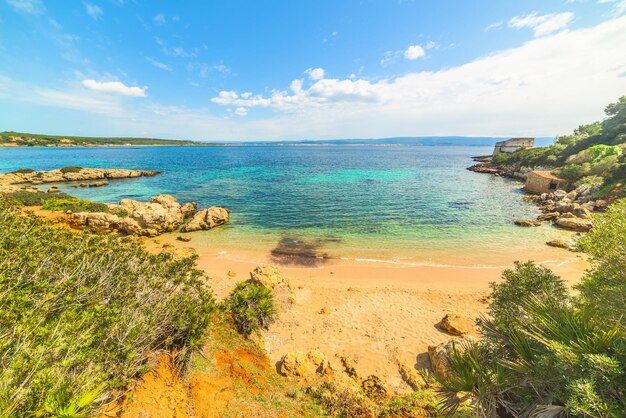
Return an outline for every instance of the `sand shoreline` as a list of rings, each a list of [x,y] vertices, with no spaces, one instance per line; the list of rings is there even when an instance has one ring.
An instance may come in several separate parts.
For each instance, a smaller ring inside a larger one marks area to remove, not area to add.
[[[210,283],[218,300],[227,296],[237,282],[247,279],[250,271],[261,263],[276,264],[291,284],[292,293],[290,298],[278,292],[276,296],[280,306],[280,317],[264,336],[263,342],[272,362],[277,363],[282,356],[291,351],[319,350],[337,363],[336,355],[347,354],[355,359],[357,371],[363,375],[375,374],[382,378],[398,393],[408,390],[398,373],[396,359],[418,368],[428,366],[427,346],[447,341],[451,336],[441,331],[435,326],[446,313],[453,313],[471,318],[475,318],[485,313],[488,305],[489,283],[499,280],[502,271],[513,266],[513,260],[525,261],[531,259],[552,269],[571,286],[577,282],[588,265],[583,254],[547,247],[541,251],[531,250],[524,254],[513,253],[493,265],[429,265],[425,263],[413,265],[401,264],[386,260],[370,261],[340,258],[327,259],[313,266],[278,264],[268,249],[248,250],[211,246],[192,233],[192,242],[176,241],[177,234],[165,234],[157,238],[157,243],[148,240],[148,247],[173,246],[177,248],[191,247],[199,254],[198,265],[211,278]],[[479,264],[488,254],[475,253],[472,257]]]

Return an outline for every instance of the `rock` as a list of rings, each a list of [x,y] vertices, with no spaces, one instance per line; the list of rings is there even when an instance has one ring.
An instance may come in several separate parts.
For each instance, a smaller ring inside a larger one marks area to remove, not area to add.
[[[187,242],[191,241],[192,237],[189,235],[178,235],[176,239],[183,242]]]
[[[516,225],[524,227],[530,227],[539,226],[541,225],[541,221],[533,220],[515,220],[512,222]]]
[[[53,186],[49,188],[47,192],[50,193],[58,193],[61,191],[55,186]]]
[[[191,232],[201,230],[207,230],[219,225],[226,224],[229,220],[229,211],[224,208],[214,206],[207,209],[203,209],[197,212],[192,218],[181,230],[183,232]]]
[[[415,368],[408,366],[400,361],[398,359],[397,363],[399,372],[404,382],[408,384],[413,390],[418,390],[423,389],[426,385],[423,378],[419,374]]]
[[[567,193],[563,190],[556,190],[556,191],[552,193],[554,199],[557,200],[561,200],[567,196]]]
[[[448,373],[448,361],[447,359],[448,353],[455,349],[459,350],[463,348],[463,345],[475,339],[467,336],[451,339],[447,342],[434,346],[428,346],[428,354],[433,372],[440,377],[445,377]]]
[[[78,187],[83,188],[87,187],[87,184],[85,183],[80,183]]]
[[[342,364],[347,375],[355,380],[359,380],[358,374],[355,368],[351,358],[345,355],[340,355],[340,360]]]
[[[256,284],[264,287],[271,290],[276,286],[286,283],[277,267],[270,265],[263,264],[255,268],[250,274],[251,281]]]
[[[327,315],[331,313],[330,309],[327,307],[323,307],[319,312],[319,314]]]
[[[576,190],[573,190],[568,193],[567,192],[566,198],[567,198],[572,201],[576,200],[578,194]]]
[[[87,186],[92,187],[100,187],[107,186],[109,183],[105,181],[100,181],[92,183],[91,183]]]
[[[193,216],[196,212],[197,208],[197,206],[196,202],[189,202],[182,205],[181,206],[181,211],[183,215],[184,218],[186,219]]]
[[[149,202],[141,202],[124,198],[120,202],[120,206],[129,212],[129,217],[137,222],[143,230],[142,235],[153,237],[165,232],[171,232],[179,228],[182,224],[184,219],[181,210],[181,205],[177,202],[175,198],[169,195],[159,195],[151,198]]]
[[[176,260],[184,258],[189,258],[194,256],[198,254],[197,253],[196,250],[190,247],[185,247],[183,248],[174,248],[169,251]]]
[[[560,213],[558,212],[547,212],[542,214],[537,217],[537,221],[553,221],[557,219],[560,215]]]
[[[299,351],[295,351],[287,354],[281,359],[279,370],[280,373],[286,376],[296,376],[300,377],[317,372],[322,373],[324,372],[326,364],[325,356],[320,351],[310,351],[306,354]]]
[[[452,314],[446,314],[438,324],[441,329],[447,332],[452,335],[459,336],[464,335],[470,333],[474,330],[474,321],[470,319],[456,315]]]
[[[232,278],[237,277],[237,273],[229,270],[227,274],[227,276]]]
[[[593,205],[595,210],[605,210],[608,206],[608,202],[604,200],[596,200]]]
[[[389,390],[380,379],[375,375],[369,375],[362,383],[362,387],[364,392],[367,397],[375,401],[381,401],[385,400],[390,397],[391,394]]]
[[[591,220],[573,217],[567,217],[563,216],[556,220],[556,225],[562,228],[580,232],[587,232],[592,228],[592,224]]]
[[[546,242],[546,245],[553,247],[567,249],[571,249],[571,246],[565,242],[559,239],[556,239]]]

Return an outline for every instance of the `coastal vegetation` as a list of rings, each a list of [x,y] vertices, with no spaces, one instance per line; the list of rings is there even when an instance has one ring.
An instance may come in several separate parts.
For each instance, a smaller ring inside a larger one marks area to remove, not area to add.
[[[39,218],[18,213],[10,201],[4,198],[0,204],[0,328],[0,410],[3,417],[28,415],[73,417],[90,416],[96,408],[111,397],[114,390],[122,388],[147,370],[149,356],[157,350],[176,350],[178,362],[184,363],[189,353],[201,344],[209,329],[209,315],[214,307],[212,292],[206,287],[203,273],[195,268],[193,258],[174,259],[168,254],[150,254],[133,242],[123,242],[112,235],[80,234],[46,224]]]
[[[596,186],[597,190],[596,195],[600,198],[611,192],[620,196],[624,195],[621,186],[626,179],[626,100],[626,96],[622,96],[617,102],[609,104],[605,109],[606,119],[602,121],[580,126],[570,135],[561,136],[556,139],[555,143],[547,147],[543,147],[523,149],[509,154],[501,153],[494,156],[492,163],[497,166],[503,167],[510,166],[539,168],[538,167],[550,168],[553,172],[577,186],[583,185]]]
[[[232,316],[238,330],[245,336],[249,336],[262,330],[267,330],[277,315],[277,310],[273,299],[273,295],[271,290],[257,284],[245,282],[238,283],[225,302],[226,309]]]
[[[8,131],[0,132],[0,146],[101,146],[105,145],[110,146],[139,145],[171,145],[186,146],[215,145],[195,141],[179,140],[171,140],[152,138],[122,137],[94,137],[72,136],[65,136],[27,133]]]
[[[492,297],[488,316],[479,321],[482,338],[479,342],[467,342],[450,352],[448,357],[449,373],[438,377],[439,391],[445,410],[452,414],[465,402],[471,402],[481,416],[550,417],[626,417],[626,329],[623,316],[626,311],[626,275],[623,268],[626,263],[626,201],[621,200],[610,207],[606,214],[595,217],[593,229],[578,242],[578,247],[591,256],[592,265],[576,288],[576,296],[568,293],[563,282],[549,270],[530,263],[516,264],[515,269],[506,271],[500,284],[492,284]]]

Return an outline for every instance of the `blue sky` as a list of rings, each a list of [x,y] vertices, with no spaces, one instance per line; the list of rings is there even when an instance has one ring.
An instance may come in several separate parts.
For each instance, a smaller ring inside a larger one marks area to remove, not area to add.
[[[338,138],[434,135],[555,135],[568,132],[579,124],[601,118],[604,106],[626,92],[626,0],[526,1],[258,1],[164,1],[96,0],[86,1],[0,0],[0,129],[60,134],[134,136],[226,140]]]

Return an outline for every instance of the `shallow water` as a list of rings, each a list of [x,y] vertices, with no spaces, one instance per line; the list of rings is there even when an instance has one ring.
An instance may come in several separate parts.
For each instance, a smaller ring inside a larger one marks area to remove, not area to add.
[[[562,232],[550,227],[522,228],[512,225],[511,220],[537,217],[538,211],[535,206],[523,200],[519,182],[465,170],[472,163],[471,156],[488,154],[492,149],[486,147],[439,145],[417,145],[413,146],[286,146],[31,148],[0,149],[0,171],[7,171],[25,167],[44,170],[70,165],[97,167],[160,170],[164,173],[156,177],[114,181],[102,188],[74,188],[69,185],[59,186],[63,191],[81,198],[114,203],[123,197],[143,200],[160,193],[172,194],[181,201],[197,201],[200,206],[219,205],[232,210],[232,222],[227,226],[201,234],[194,240],[216,248],[260,248],[270,251],[277,257],[289,257],[295,253],[316,257],[328,256],[402,263],[477,263],[476,254],[480,253],[484,265],[494,265],[513,252],[525,253],[543,250],[545,240],[563,236]]]

